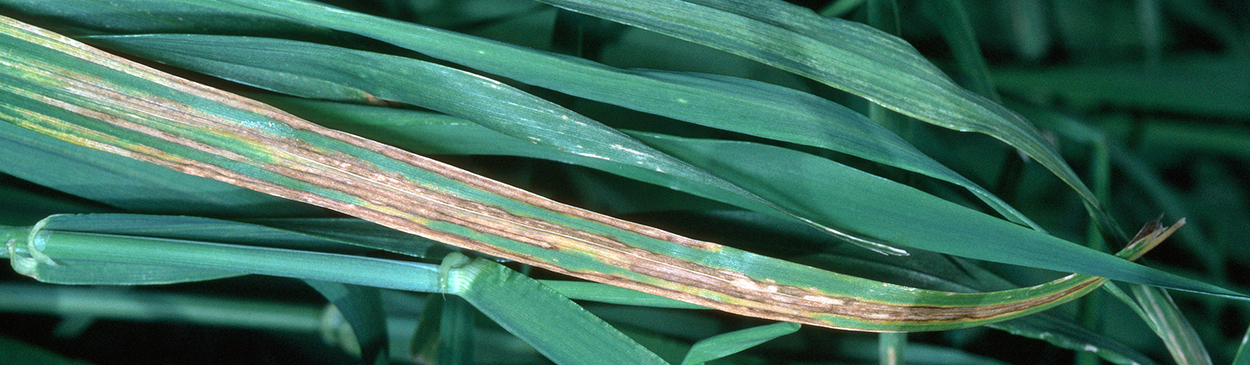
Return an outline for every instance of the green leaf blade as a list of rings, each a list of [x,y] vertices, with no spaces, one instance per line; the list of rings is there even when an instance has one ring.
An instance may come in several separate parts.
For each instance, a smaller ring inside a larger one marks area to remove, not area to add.
[[[825,19],[806,9],[779,1],[751,1],[717,0],[681,2],[616,0],[612,1],[550,0],[544,2],[566,9],[631,25],[720,49],[813,79],[864,98],[902,114],[936,125],[959,131],[984,133],[1015,147],[1042,164],[1072,188],[1082,198],[1091,214],[1109,234],[1128,239],[1092,193],[1028,121],[1002,106],[958,86],[904,42],[865,25],[837,19]]]
[[[795,323],[775,323],[746,329],[723,334],[702,340],[694,344],[690,351],[682,362],[682,365],[699,365],[737,353],[771,340],[796,332],[801,326]]]
[[[557,364],[666,364],[663,360],[571,301],[531,279],[497,264],[478,259],[470,262],[445,261],[444,265],[451,264],[448,280],[451,293],[459,295],[512,333],[525,340]]]
[[[761,192],[763,197],[804,207],[796,209],[809,215],[830,217],[841,226],[858,227],[857,234],[920,249],[983,260],[1068,272],[1075,272],[1179,289],[1235,297],[1241,294],[1120,259],[1114,256],[999,220],[899,184],[887,183],[884,179],[854,170],[831,161],[780,148],[743,142],[687,139],[653,134],[635,133],[636,137],[668,153],[710,170],[743,186],[754,186],[773,178],[791,182],[783,187]],[[997,250],[980,249],[987,242],[1011,242],[1012,246]],[[827,182],[838,182],[848,189],[827,189]]]

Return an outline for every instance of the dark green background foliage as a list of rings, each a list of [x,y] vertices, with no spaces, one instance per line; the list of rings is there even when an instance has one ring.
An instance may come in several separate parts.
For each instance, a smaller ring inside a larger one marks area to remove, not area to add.
[[[802,1],[823,16],[860,22],[901,37],[963,88],[902,84],[876,91],[874,82],[895,82],[892,74],[842,80],[864,88],[830,87],[846,70],[769,59],[767,52],[731,38],[685,40],[596,17],[581,1],[453,0],[332,1],[343,9],[454,32],[452,38],[416,37],[408,41],[448,44],[445,54],[415,51],[395,23],[288,18],[240,7],[152,1],[101,0],[45,1],[0,0],[0,14],[56,31],[172,73],[265,102],[318,123],[421,153],[569,204],[698,238],[847,274],[927,289],[961,292],[998,290],[1041,283],[1060,276],[1055,272],[967,258],[1007,262],[1009,242],[963,242],[957,257],[910,248],[911,257],[884,256],[824,235],[781,214],[820,215],[851,203],[822,200],[833,195],[889,209],[926,209],[927,204],[874,200],[882,195],[803,177],[826,176],[830,160],[963,206],[1111,253],[1141,224],[1163,214],[1165,225],[1185,216],[1188,225],[1143,259],[1145,265],[1243,293],[1250,292],[1250,195],[1250,5],[1244,2],[1169,0],[1105,1]],[[486,304],[547,290],[525,276],[543,280],[565,296],[603,299],[611,289],[583,288],[548,273],[507,262],[495,267],[498,290],[454,297],[429,288],[418,293],[327,283],[326,278],[289,274],[302,280],[207,270],[195,271],[197,282],[152,286],[53,286],[4,270],[0,299],[0,363],[58,363],[70,357],[94,363],[350,363],[369,358],[440,363],[545,363],[554,359],[585,358],[608,362],[612,355],[578,353],[577,342],[567,342],[563,356],[517,338],[599,325],[564,321],[520,329],[508,323],[544,322],[545,317],[501,318]],[[920,364],[1014,364],[1250,361],[1240,347],[1250,320],[1246,301],[1129,285],[1117,285],[1045,313],[994,325],[953,331],[876,335],[770,323],[661,301],[637,306],[577,302],[622,333],[621,348],[673,362],[834,364],[878,362],[878,348],[903,350],[905,361]],[[85,231],[204,241],[260,248],[230,256],[239,260],[276,249],[376,258],[432,269],[455,249],[311,207],[10,130],[0,132],[0,225],[27,226],[60,213],[131,213],[58,223]],[[959,125],[964,112],[913,107],[910,100],[956,99],[965,94],[1022,115],[1040,131],[1039,144],[1058,151],[1113,219],[1095,222],[1081,194],[1026,145],[1016,147]],[[770,194],[757,201],[680,171],[667,174],[592,158],[611,137],[635,140],[709,170],[786,171],[726,180],[811,190],[811,201],[781,202]],[[509,119],[528,118],[491,105],[562,106],[623,133],[584,137],[590,146],[539,147],[514,136],[532,133]],[[566,75],[507,55],[456,55],[478,39],[453,39],[457,33],[541,51],[585,68]],[[519,92],[477,95],[405,70],[442,70],[436,63],[503,82]],[[655,96],[679,84],[695,103],[726,103],[718,108],[686,109],[662,106]],[[779,17],[776,27],[798,32],[810,25],[784,17],[792,8],[761,1],[761,9],[739,6],[747,14]],[[1172,302],[1186,318],[1149,324],[1138,311],[1173,315]],[[930,223],[941,234],[978,229],[955,221]],[[862,233],[927,232],[895,223]],[[908,248],[927,243],[922,236],[899,242]],[[803,123],[826,118],[850,121],[835,125]],[[734,1],[691,1],[732,9]],[[865,222],[906,222],[882,218],[864,212]],[[701,160],[701,152],[737,163]],[[900,70],[920,60],[891,61]]]

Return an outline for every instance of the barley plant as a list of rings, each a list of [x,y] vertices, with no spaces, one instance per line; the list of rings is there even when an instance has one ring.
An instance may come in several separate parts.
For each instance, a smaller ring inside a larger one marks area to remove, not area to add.
[[[1245,2],[1185,1],[604,0],[0,0],[0,256],[12,263],[0,283],[0,364],[340,364],[703,364],[1250,364],[1247,229],[1250,218],[1250,7]]]

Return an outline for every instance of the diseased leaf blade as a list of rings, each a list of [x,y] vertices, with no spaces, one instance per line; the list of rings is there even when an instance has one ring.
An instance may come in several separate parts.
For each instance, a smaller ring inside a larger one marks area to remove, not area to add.
[[[762,199],[752,193],[653,149],[614,129],[550,102],[491,79],[433,63],[393,56],[276,39],[240,39],[205,36],[148,37],[150,47],[173,43],[172,51],[163,53],[158,59],[206,71],[231,80],[302,97],[363,102],[395,101],[424,107],[464,118],[509,136],[597,162],[611,171],[640,170],[633,174],[684,191],[763,213],[788,216],[882,253],[902,253],[899,249],[845,235],[836,227],[826,226]],[[195,47],[175,47],[185,38],[195,39]],[[135,47],[136,52],[149,47]]]

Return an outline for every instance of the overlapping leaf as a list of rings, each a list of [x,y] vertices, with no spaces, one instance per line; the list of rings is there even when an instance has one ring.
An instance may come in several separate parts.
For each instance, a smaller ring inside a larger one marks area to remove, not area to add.
[[[634,364],[665,364],[660,358],[570,301],[532,279],[500,265],[482,259],[470,260],[456,253],[443,262],[443,266],[459,270],[448,278],[448,292],[459,295],[509,331],[527,340],[541,352],[558,364],[618,364],[623,362]]]
[[[1095,275],[1143,280],[1156,275],[1138,271],[1139,266],[1035,232],[1031,234],[996,219],[827,160],[789,150],[744,143],[721,143],[719,147],[707,147],[720,142],[672,139],[659,136],[634,135],[650,145],[700,167],[689,171],[708,171],[801,216],[866,237],[907,246],[968,257],[1067,272],[1099,272]],[[199,36],[146,36],[111,38],[109,44],[118,46],[131,39],[134,51],[145,50],[140,45],[168,51],[150,56],[213,74],[301,96],[352,100],[363,95],[386,95],[385,99],[423,102],[418,91],[429,86],[400,87],[413,83],[401,73],[392,74],[379,70],[422,66],[411,60],[302,43],[268,39],[246,39]],[[484,151],[497,151],[508,145],[521,150],[525,146],[477,131],[470,125],[465,125],[453,134],[459,142],[411,134],[427,146],[448,146],[434,150],[463,150],[481,144]],[[655,182],[682,183],[680,178],[665,178],[666,165],[648,165],[640,171],[628,173]],[[592,158],[555,157],[619,173],[618,169]],[[297,82],[265,83],[278,75],[315,82],[302,86]],[[999,241],[1014,242],[1005,250],[983,250],[983,243]],[[271,59],[284,59],[283,70],[270,69]],[[465,84],[450,90],[477,93]],[[354,80],[355,75],[377,73],[363,81]],[[586,145],[590,155],[600,155],[594,146]],[[909,191],[905,196],[888,196],[893,191]],[[327,85],[323,80],[332,80],[333,89],[315,87]],[[775,184],[777,176],[785,176],[786,184]],[[686,191],[707,191],[696,185]],[[369,64],[367,68],[350,67],[355,64]],[[390,88],[386,80],[400,80]],[[524,119],[513,123],[541,123]],[[431,89],[425,93],[446,92]],[[550,159],[551,153],[538,153]],[[741,174],[758,174],[747,178]],[[698,78],[684,77],[687,82]],[[565,114],[557,111],[556,119]]]
[[[778,0],[759,1],[749,0],[638,1],[630,0],[543,0],[552,5],[662,33],[736,54],[804,76],[857,95],[900,113],[926,122],[955,130],[984,133],[1006,142],[1044,165],[1080,195],[1092,215],[1110,235],[1124,238],[1123,232],[1071,169],[1028,122],[1008,109],[958,86],[905,42],[860,23],[824,18],[807,9]]]

